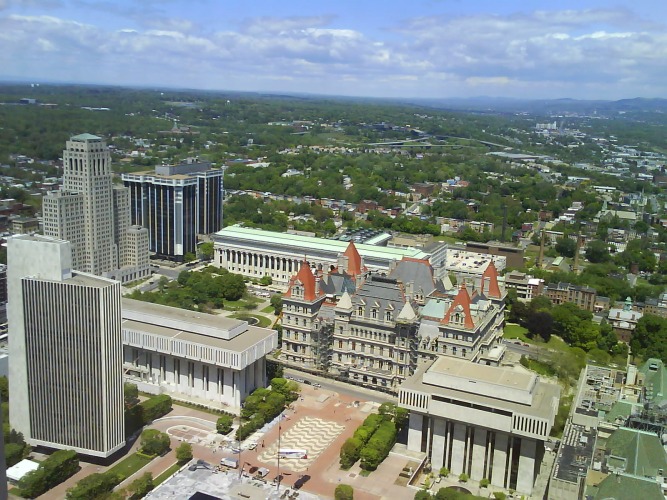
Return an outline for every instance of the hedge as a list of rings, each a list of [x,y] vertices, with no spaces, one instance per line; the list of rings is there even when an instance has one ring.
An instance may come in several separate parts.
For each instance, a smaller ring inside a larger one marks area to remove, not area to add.
[[[66,498],[69,500],[89,500],[105,494],[111,492],[116,485],[120,483],[120,478],[115,475],[104,473],[94,473],[89,476],[83,478],[72,488],[68,490]]]
[[[41,495],[52,488],[61,483],[73,475],[80,469],[77,453],[71,450],[59,450],[50,455],[47,459],[40,463],[39,468],[29,473],[20,480],[19,487],[22,496],[26,498],[34,498]]]
[[[368,471],[375,470],[377,467],[388,455],[395,442],[397,433],[395,422],[384,420],[380,425],[364,447],[360,451],[361,468]]]

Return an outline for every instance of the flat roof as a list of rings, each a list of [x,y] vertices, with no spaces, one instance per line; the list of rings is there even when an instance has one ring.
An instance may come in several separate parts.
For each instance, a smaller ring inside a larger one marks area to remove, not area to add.
[[[291,246],[303,248],[306,255],[309,249],[339,253],[344,253],[350,242],[276,232],[233,225],[218,231],[214,236],[229,238],[236,240],[263,243],[270,243],[280,246]],[[424,259],[429,255],[416,248],[402,248],[384,247],[354,242],[358,251],[363,257],[400,260],[405,257]]]
[[[488,406],[547,419],[552,418],[552,400],[559,397],[560,389],[557,385],[545,382],[535,375],[518,372],[505,368],[488,366],[448,357],[441,357],[431,364],[425,363],[418,367],[417,371],[401,385],[401,389],[420,391],[432,395],[437,395]],[[528,393],[528,388],[531,384],[530,403],[520,403],[515,400],[503,399],[497,396],[503,388],[510,388],[516,393]],[[489,390],[492,386],[499,389],[495,394]],[[457,379],[462,380],[466,384],[456,384]],[[449,386],[453,383],[461,388]],[[486,390],[482,387],[488,383]],[[464,390],[467,384],[469,390]]]
[[[17,482],[30,472],[38,469],[40,464],[32,460],[24,459],[6,470],[6,474],[7,478],[13,481]]]

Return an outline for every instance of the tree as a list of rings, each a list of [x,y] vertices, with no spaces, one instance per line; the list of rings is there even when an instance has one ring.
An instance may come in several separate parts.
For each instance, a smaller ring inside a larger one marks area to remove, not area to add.
[[[592,263],[603,263],[608,261],[612,258],[609,253],[608,247],[606,243],[602,241],[598,240],[593,240],[587,244],[585,255],[587,259]]]
[[[653,358],[657,358],[667,362],[667,319],[646,313],[637,323],[630,342],[630,346],[633,354],[643,357],[644,359]]]
[[[170,446],[170,439],[168,435],[155,429],[145,429],[141,435],[141,452],[150,455],[160,455],[166,452]]]
[[[5,376],[1,376],[0,379],[0,400],[1,402],[5,402],[9,401],[9,393],[8,378]]]
[[[206,260],[212,260],[214,255],[214,246],[213,242],[205,242],[198,246],[198,249],[201,259]]]
[[[414,500],[430,500],[433,498],[431,494],[427,491],[423,490],[419,490],[414,496]]]
[[[282,296],[281,294],[273,294],[270,299],[270,304],[274,309],[274,313],[275,315],[279,315],[282,310],[283,305]]]
[[[272,284],[273,282],[272,277],[268,275],[264,275],[260,280],[260,285],[264,286],[268,286]]]
[[[555,249],[561,256],[573,258],[575,255],[577,245],[575,241],[568,237],[558,238],[555,245]]]
[[[115,486],[119,483],[119,478],[115,475],[107,473],[94,473],[78,481],[76,486],[68,490],[66,498],[69,500],[88,500],[99,497],[106,493],[111,492]]]
[[[232,430],[233,420],[233,416],[225,414],[219,417],[216,423],[216,428],[218,433],[223,434],[228,434]]]
[[[352,486],[345,484],[338,484],[335,490],[335,500],[353,500],[354,496]]]
[[[550,313],[545,311],[531,313],[527,320],[526,325],[531,335],[539,335],[546,343],[550,338],[553,329],[553,319]]]
[[[124,386],[124,400],[126,408],[131,408],[135,406],[139,401],[138,397],[139,393],[138,389],[136,385],[125,381]]]
[[[191,252],[187,252],[184,256],[184,261],[187,263],[194,262],[197,258],[195,254]]]
[[[129,498],[131,500],[137,500],[142,498],[148,494],[154,487],[152,473],[146,472],[141,476],[133,481],[128,487],[128,490],[131,494]]]
[[[176,448],[176,458],[179,463],[184,464],[190,461],[193,457],[193,452],[192,447],[188,442],[184,442]]]
[[[342,446],[340,452],[340,466],[344,469],[348,469],[360,458],[360,452],[364,442],[355,436],[347,439]]]

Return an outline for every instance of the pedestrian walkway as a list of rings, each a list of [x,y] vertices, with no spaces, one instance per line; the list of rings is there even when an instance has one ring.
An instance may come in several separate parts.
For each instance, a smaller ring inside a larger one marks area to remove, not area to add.
[[[302,449],[307,451],[307,459],[282,459],[280,463],[281,467],[296,472],[304,472],[311,466],[324,450],[328,448],[331,444],[341,433],[345,429],[344,425],[332,421],[314,417],[304,417],[282,434],[280,440],[280,449]],[[278,442],[276,441],[259,455],[258,459],[265,464],[278,465]]]

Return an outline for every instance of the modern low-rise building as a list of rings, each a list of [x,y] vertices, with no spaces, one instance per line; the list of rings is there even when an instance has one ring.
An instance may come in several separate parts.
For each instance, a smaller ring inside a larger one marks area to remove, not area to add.
[[[339,257],[347,250],[348,242],[300,235],[267,231],[234,225],[226,227],[214,235],[215,249],[214,265],[254,278],[270,276],[277,285],[287,285],[291,277],[296,274],[305,259],[314,270],[327,271],[338,264]],[[357,244],[356,249],[363,258],[367,269],[387,272],[393,263],[407,257],[420,259],[427,258],[427,254],[420,250],[412,248],[390,248],[366,244]]]
[[[463,473],[475,480],[487,479],[494,485],[528,495],[532,494],[538,468],[544,454],[544,443],[548,439],[558,408],[560,389],[558,385],[544,382],[536,374],[516,372],[510,369],[480,365],[448,357],[440,357],[434,361],[421,364],[413,375],[404,382],[399,393],[399,405],[409,410],[408,450],[427,454],[434,471],[446,466],[456,477]]]
[[[238,410],[245,399],[254,389],[266,386],[266,355],[277,347],[278,333],[274,330],[252,326],[244,321],[123,298],[122,307],[123,371],[126,380],[136,384],[143,391],[154,394],[166,393],[177,399],[192,401],[212,407]]]

